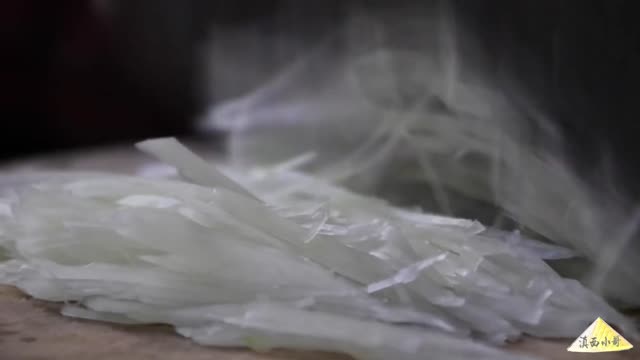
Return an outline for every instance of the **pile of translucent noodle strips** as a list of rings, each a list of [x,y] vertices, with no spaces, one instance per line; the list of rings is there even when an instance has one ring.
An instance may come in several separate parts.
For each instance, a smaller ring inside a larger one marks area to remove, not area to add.
[[[558,276],[544,260],[572,257],[570,250],[528,239],[518,234],[486,228],[476,221],[435,215],[390,206],[382,200],[358,195],[294,170],[304,157],[269,168],[215,168],[171,138],[150,140],[137,144],[139,148],[178,170],[179,177],[151,178],[99,173],[36,173],[5,175],[1,180],[3,195],[0,205],[0,283],[14,285],[35,298],[66,303],[61,312],[68,316],[127,324],[163,323],[173,325],[177,332],[203,345],[242,346],[263,350],[277,347],[337,351],[363,359],[463,359],[506,359],[525,358],[495,347],[527,334],[543,337],[575,337],[599,316],[618,328],[629,338],[636,336],[631,322],[578,282]]]

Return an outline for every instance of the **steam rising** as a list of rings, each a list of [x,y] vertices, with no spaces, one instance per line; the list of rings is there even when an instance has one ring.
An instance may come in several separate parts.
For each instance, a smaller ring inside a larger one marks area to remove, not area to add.
[[[354,10],[346,25],[263,85],[243,96],[213,107],[204,124],[204,128],[230,131],[229,149],[232,160],[240,166],[273,163],[304,154],[315,154],[315,161],[305,170],[329,180],[345,183],[358,192],[384,194],[393,199],[410,199],[436,212],[465,216],[471,207],[476,217],[487,216],[487,203],[498,208],[497,216],[505,215],[525,230],[551,241],[574,249],[588,260],[588,266],[574,275],[620,306],[640,306],[640,281],[637,277],[640,249],[631,241],[636,233],[639,215],[610,189],[596,188],[582,180],[565,156],[562,132],[531,100],[514,79],[499,78],[474,40],[457,22],[450,8],[444,2],[428,9],[407,8],[379,11]],[[418,196],[414,193],[416,183],[430,191]],[[557,264],[559,269],[576,269],[572,264]]]

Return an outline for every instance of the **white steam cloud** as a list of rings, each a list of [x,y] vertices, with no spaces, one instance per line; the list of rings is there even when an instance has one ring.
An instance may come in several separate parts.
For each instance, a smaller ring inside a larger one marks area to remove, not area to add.
[[[450,7],[444,2],[427,9],[407,8],[379,11],[355,10],[344,26],[263,85],[245,95],[216,105],[203,122],[204,128],[230,132],[229,149],[233,162],[244,165],[273,163],[308,153],[317,155],[307,171],[332,180],[342,182],[361,192],[384,194],[394,198],[411,197],[415,204],[431,197],[429,212],[455,213],[478,203],[492,204],[523,228],[554,242],[571,247],[588,260],[588,266],[574,274],[603,295],[623,306],[640,306],[640,280],[637,275],[640,251],[633,241],[640,214],[613,193],[614,189],[596,188],[583,181],[566,159],[562,133],[533,103],[521,86],[499,84],[472,37],[456,22]],[[432,191],[419,196],[409,189],[409,183]],[[279,43],[288,44],[285,36]]]

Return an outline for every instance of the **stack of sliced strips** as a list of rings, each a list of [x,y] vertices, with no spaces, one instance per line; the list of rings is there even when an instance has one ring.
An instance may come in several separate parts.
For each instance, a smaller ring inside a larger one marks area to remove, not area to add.
[[[96,173],[31,173],[1,179],[6,184],[0,204],[0,248],[5,257],[0,264],[0,283],[14,285],[35,298],[68,303],[61,312],[68,316],[125,324],[163,323],[173,325],[177,332],[201,344],[221,346],[247,346],[257,350],[284,348],[323,350],[346,353],[360,359],[481,359],[523,359],[496,346],[528,334],[543,337],[574,337],[599,316],[620,328],[628,339],[636,335],[631,322],[575,280],[560,277],[543,260],[572,257],[570,250],[484,227],[477,222],[392,207],[379,199],[361,196],[294,170],[305,158],[275,167],[254,169],[215,168],[171,138],[140,142],[137,147],[176,168],[182,179],[163,179]]]

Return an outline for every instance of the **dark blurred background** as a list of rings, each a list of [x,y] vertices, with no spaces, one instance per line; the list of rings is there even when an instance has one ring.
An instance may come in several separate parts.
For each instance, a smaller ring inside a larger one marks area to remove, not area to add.
[[[313,1],[269,0],[258,1],[172,0],[131,0],[65,1],[5,0],[0,5],[0,92],[1,124],[0,159],[8,159],[58,150],[135,141],[147,137],[191,134],[194,120],[213,102],[240,94],[254,86],[270,72],[287,64],[297,50],[242,36],[248,28],[257,34],[294,34],[302,49],[345,20],[351,6],[387,8],[406,5],[410,1]],[[529,1],[485,0],[481,1],[457,1],[454,5],[458,17],[479,39],[495,63],[510,71],[532,91],[535,99],[565,130],[574,153],[585,171],[593,170],[601,157],[604,144],[610,147],[620,173],[631,188],[638,179],[638,122],[640,41],[634,2],[619,0],[533,0]],[[226,68],[208,69],[203,62],[206,56],[221,57],[234,64],[233,71],[253,72],[255,83],[246,80],[234,82],[234,73]],[[225,86],[211,85],[211,79],[225,79]]]

